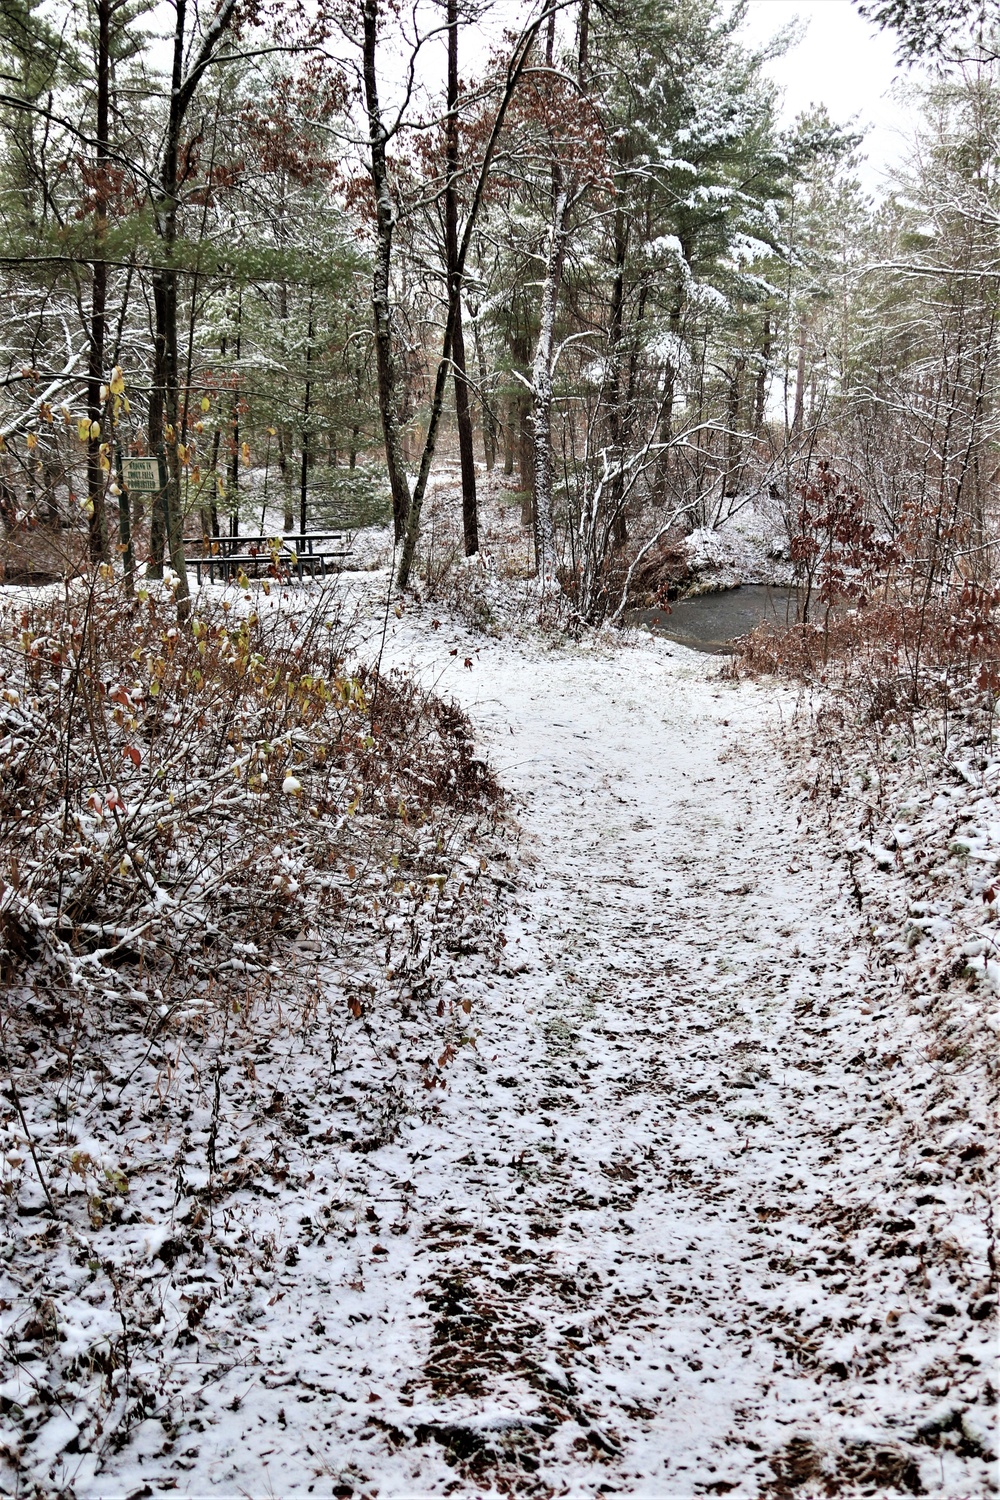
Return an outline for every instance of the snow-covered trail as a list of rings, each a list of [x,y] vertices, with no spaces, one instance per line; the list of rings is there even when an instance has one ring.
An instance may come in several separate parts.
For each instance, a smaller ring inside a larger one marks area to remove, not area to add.
[[[268,1263],[237,1281],[209,1248],[184,1297],[215,1294],[210,1333],[166,1354],[183,1419],[143,1421],[99,1475],[65,1461],[80,1500],[121,1494],[393,1496],[460,1493],[647,1496],[986,1493],[971,1378],[992,1363],[987,1324],[967,1319],[956,1290],[963,1263],[961,1214],[907,1178],[914,1150],[892,1090],[927,1086],[898,1060],[903,1017],[896,979],[867,972],[868,947],[845,873],[821,837],[800,831],[778,739],[783,700],[773,690],[719,680],[719,662],[658,641],[574,647],[476,639],[451,624],[391,617],[385,662],[414,665],[427,685],[460,698],[513,801],[523,834],[517,889],[504,887],[506,945],[498,968],[480,952],[456,953],[440,999],[465,1009],[478,1040],[450,1060],[447,1086],[412,1104],[389,1143],[360,1151],[336,1131],[284,1139],[287,1180],[225,1220],[221,1240],[270,1242]],[[317,1051],[277,1086],[338,1108],[379,1085],[362,1049],[330,1066]],[[962,1441],[938,1448],[940,1429]]]
[[[475,999],[480,1056],[457,1067],[436,1121],[411,1133],[412,1233],[421,1246],[405,1305],[394,1310],[421,1362],[403,1381],[406,1409],[384,1429],[408,1448],[413,1489],[438,1488],[443,1456],[466,1483],[495,1481],[540,1492],[751,1493],[839,1466],[838,1494],[860,1480],[909,1491],[917,1475],[912,1459],[892,1447],[893,1428],[914,1430],[911,1339],[916,1326],[904,1271],[873,1244],[893,1210],[881,1187],[890,1144],[882,1089],[858,1067],[858,1032],[871,1008],[860,922],[826,848],[799,840],[776,737],[778,701],[772,692],[720,682],[717,662],[659,642],[611,652],[531,652],[488,646],[466,671],[463,650],[400,630],[389,655],[422,665],[427,680],[461,697],[519,807],[533,881],[514,898],[502,970]],[[936,1453],[927,1487],[948,1483]]]

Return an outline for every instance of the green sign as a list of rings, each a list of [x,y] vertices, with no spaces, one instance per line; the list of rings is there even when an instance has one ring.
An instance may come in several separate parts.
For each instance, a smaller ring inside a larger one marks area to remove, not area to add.
[[[126,457],[122,459],[123,476],[126,489],[133,493],[146,494],[157,494],[163,489],[165,480],[162,475],[160,461],[155,455],[151,457]]]

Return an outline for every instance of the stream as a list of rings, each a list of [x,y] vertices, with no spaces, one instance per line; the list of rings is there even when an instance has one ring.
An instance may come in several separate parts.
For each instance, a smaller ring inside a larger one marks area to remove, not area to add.
[[[677,601],[671,606],[632,611],[627,618],[629,624],[642,627],[697,650],[716,653],[731,650],[730,643],[766,621],[782,625],[795,623],[797,590],[763,585],[746,585]]]

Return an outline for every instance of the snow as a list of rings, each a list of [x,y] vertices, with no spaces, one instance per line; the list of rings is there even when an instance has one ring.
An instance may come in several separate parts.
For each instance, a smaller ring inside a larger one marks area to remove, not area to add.
[[[989,1319],[966,1312],[988,1274],[985,1199],[965,1183],[958,1153],[982,1137],[986,1120],[934,1124],[953,1155],[951,1174],[921,1183],[913,1121],[934,1080],[899,981],[870,940],[842,849],[790,778],[781,735],[795,708],[790,691],[720,679],[717,662],[661,640],[594,635],[576,644],[527,630],[491,640],[436,609],[385,614],[384,575],[343,574],[337,584],[371,623],[358,653],[387,663],[413,667],[428,689],[460,700],[512,801],[511,867],[485,842],[462,866],[483,893],[479,929],[438,963],[436,996],[457,1025],[421,1088],[394,1062],[393,1017],[357,1024],[330,1056],[322,999],[344,982],[336,954],[299,950],[315,976],[316,1009],[292,1027],[263,1012],[243,1044],[256,1087],[274,1101],[263,1121],[232,1087],[211,1149],[233,1168],[222,1197],[205,1192],[212,1117],[208,1074],[178,1168],[157,1160],[157,1132],[87,1145],[95,1160],[128,1169],[140,1221],[90,1235],[52,1236],[47,1283],[61,1337],[80,1350],[107,1349],[107,1386],[134,1423],[120,1451],[94,1434],[85,1370],[65,1375],[60,1408],[31,1419],[35,1359],[0,1387],[4,1409],[29,1413],[30,1445],[18,1461],[46,1494],[71,1488],[79,1500],[168,1489],[184,1495],[521,1493],[732,1494],[873,1492],[873,1485],[947,1495],[985,1494],[992,1429],[983,1379],[995,1366]],[[373,1100],[368,1140],[338,1131],[362,1094]],[[44,1219],[17,1220],[11,1246],[46,1236]],[[140,1262],[135,1300],[120,1305],[115,1287]],[[121,1330],[130,1323],[134,1348],[122,1363]]]
[[[719,518],[716,525],[695,528],[683,542],[690,569],[699,575],[700,590],[713,591],[753,583],[782,587],[792,586],[795,582],[794,569],[788,558],[788,539],[779,520],[765,498],[743,495],[726,502],[729,512]]]

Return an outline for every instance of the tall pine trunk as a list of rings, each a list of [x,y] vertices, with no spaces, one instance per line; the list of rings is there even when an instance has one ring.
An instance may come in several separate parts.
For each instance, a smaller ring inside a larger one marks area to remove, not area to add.
[[[624,459],[626,418],[623,388],[622,353],[624,314],[625,269],[628,243],[628,233],[623,211],[616,211],[614,232],[615,263],[609,326],[609,431],[617,469],[610,487],[610,504],[614,542],[618,547],[627,544],[627,526],[623,508],[624,474],[621,467]]]

